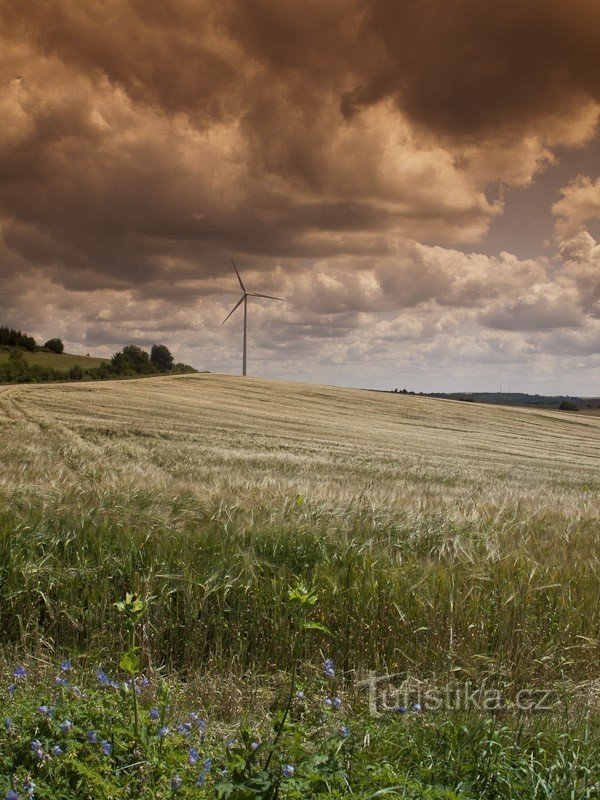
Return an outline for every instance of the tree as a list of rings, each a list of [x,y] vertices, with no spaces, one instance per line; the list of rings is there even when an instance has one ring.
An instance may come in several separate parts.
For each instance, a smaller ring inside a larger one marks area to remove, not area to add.
[[[84,372],[82,368],[79,364],[75,364],[70,368],[69,373],[69,380],[75,381],[82,380],[84,376]]]
[[[154,344],[151,349],[150,358],[151,361],[154,366],[162,370],[171,370],[173,367],[174,359],[168,348],[162,344]]]
[[[562,400],[559,406],[559,410],[575,412],[579,412],[579,408],[577,404],[569,400]]]
[[[60,338],[51,338],[45,343],[44,347],[49,350],[55,353],[60,354],[64,353],[64,344]]]
[[[121,375],[132,374],[139,374],[151,372],[151,365],[148,353],[136,345],[126,345],[121,351],[114,354],[111,361],[113,369],[116,373]]]

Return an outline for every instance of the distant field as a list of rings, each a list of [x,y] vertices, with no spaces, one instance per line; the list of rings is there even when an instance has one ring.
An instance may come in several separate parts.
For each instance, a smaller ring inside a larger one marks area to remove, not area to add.
[[[156,596],[147,644],[158,660],[182,669],[265,670],[285,667],[289,656],[287,587],[299,577],[318,588],[322,621],[334,632],[334,642],[319,645],[334,650],[342,668],[406,670],[416,674],[488,675],[515,685],[524,680],[596,681],[600,652],[600,418],[545,410],[511,408],[209,374],[87,384],[0,386],[0,497],[4,498],[0,527],[0,621],[6,646],[33,641],[72,648],[112,648],[119,635],[110,603],[129,588]]]
[[[65,353],[61,354],[41,352],[33,352],[23,351],[26,361],[31,364],[66,371],[75,365],[79,365],[83,368],[94,368],[108,360],[105,359],[82,355],[68,354]],[[9,354],[7,350],[0,349],[0,364],[4,361],[8,360]]]

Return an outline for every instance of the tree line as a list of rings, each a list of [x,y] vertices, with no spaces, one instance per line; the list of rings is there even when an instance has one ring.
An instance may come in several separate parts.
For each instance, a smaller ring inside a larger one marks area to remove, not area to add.
[[[50,339],[42,346],[38,346],[34,338],[23,333],[3,326],[0,330],[0,349],[10,350],[8,359],[0,363],[0,383],[56,382],[61,381],[100,380],[157,375],[168,373],[177,374],[198,372],[192,366],[182,363],[176,363],[172,354],[164,344],[154,344],[149,352],[134,344],[127,345],[113,355],[110,361],[106,361],[95,367],[87,367],[76,363],[68,370],[56,368],[50,364],[32,364],[26,357],[27,352],[44,352],[60,354],[64,352],[63,342],[59,338]]]

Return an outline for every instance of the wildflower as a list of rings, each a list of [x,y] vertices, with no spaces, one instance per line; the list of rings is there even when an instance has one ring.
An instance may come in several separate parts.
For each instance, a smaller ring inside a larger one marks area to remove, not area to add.
[[[149,717],[152,721],[156,721],[160,718],[160,714],[158,710],[159,709],[153,708],[149,710]]]
[[[11,789],[12,790],[9,790],[5,796],[5,800],[19,800],[19,796],[17,792],[15,790]]]
[[[166,726],[164,726],[159,729],[158,733],[159,737],[164,739],[165,738],[171,733],[170,729]]]
[[[142,689],[145,689],[149,687],[150,683],[149,679],[145,676],[143,676],[140,681],[140,685]]]
[[[201,733],[205,733],[207,725],[206,721],[202,718],[200,716],[197,712],[191,712],[189,715],[189,720],[197,726]]]
[[[96,672],[97,677],[100,684],[106,687],[110,685],[110,680],[106,674],[102,669],[98,669]]]
[[[176,728],[177,732],[178,732],[186,736],[188,736],[192,733],[192,728],[190,723],[185,722],[185,723],[178,724]]]
[[[22,666],[17,666],[13,671],[13,676],[18,680],[25,678],[27,675],[27,670]]]
[[[68,719],[66,719],[62,722],[61,722],[59,726],[62,732],[66,734],[67,733],[71,730],[73,726],[71,721]]]
[[[30,779],[25,779],[23,783],[23,790],[27,793],[29,797],[33,797],[36,788],[36,784]]]
[[[92,730],[87,733],[87,737],[88,741],[92,744],[97,744],[98,742],[98,737],[96,732]]]
[[[81,698],[83,695],[82,690],[77,686],[72,686],[71,689],[72,694],[77,698]]]
[[[44,752],[42,743],[38,740],[33,740],[30,744],[31,749],[35,756],[38,761],[42,761],[44,758]]]
[[[330,707],[332,706],[332,702],[331,698],[327,697],[325,697],[323,701],[324,705],[328,707]]]
[[[407,708],[403,706],[399,706],[396,710],[398,713],[403,714],[407,712]]]
[[[342,702],[341,698],[337,697],[335,697],[332,702],[333,707],[337,709],[341,707],[342,706]]]
[[[188,761],[190,765],[194,765],[198,762],[199,758],[199,752],[197,748],[193,747],[189,749],[188,756]]]
[[[303,701],[305,698],[304,692],[302,691],[298,691],[296,695],[296,699],[299,701]]]
[[[293,766],[288,764],[282,766],[282,771],[283,775],[285,778],[289,778],[293,777],[295,770]]]
[[[30,748],[34,751],[42,748],[43,747],[42,743],[38,740],[33,740],[30,744]]]
[[[212,768],[212,760],[210,759],[206,759],[203,764],[203,768],[205,772],[209,772]]]
[[[233,748],[236,744],[236,740],[234,739],[235,740],[230,740],[226,742],[226,748],[229,750]]]
[[[324,661],[323,668],[324,674],[328,677],[335,677],[335,672],[332,659],[329,658]]]
[[[411,710],[416,713],[422,712],[421,711],[422,709],[420,704],[418,703],[416,703],[411,706]]]
[[[4,726],[5,730],[9,731],[13,729],[13,724],[10,718],[6,718],[4,722]]]
[[[52,717],[54,713],[53,709],[45,705],[42,705],[37,708],[38,713],[39,713],[43,716]]]
[[[183,782],[183,779],[179,776],[178,775],[174,775],[171,780],[171,788],[173,791],[177,791],[181,786]]]
[[[102,740],[101,745],[101,749],[104,755],[108,756],[111,754],[112,746],[110,742],[106,740]]]
[[[13,695],[15,693],[16,689],[16,685],[13,683],[11,683],[7,688],[9,695]]]
[[[197,786],[200,787],[205,783],[206,777],[206,773],[202,772],[198,777],[196,783]]]
[[[342,737],[346,738],[350,735],[350,731],[349,728],[345,725],[343,725],[340,730]]]
[[[254,751],[258,749],[260,745],[260,743],[256,741],[253,741],[251,744],[251,749]]]
[[[71,671],[72,667],[71,661],[67,659],[62,661],[60,667],[61,671],[64,672]]]
[[[53,756],[58,756],[62,755],[63,751],[60,745],[56,745],[52,747],[51,752]]]
[[[57,676],[54,681],[55,685],[64,687],[68,686],[68,681],[64,678],[60,676]]]

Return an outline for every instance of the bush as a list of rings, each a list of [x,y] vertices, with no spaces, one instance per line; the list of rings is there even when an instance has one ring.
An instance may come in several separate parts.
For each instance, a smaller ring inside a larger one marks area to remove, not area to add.
[[[173,368],[174,359],[168,348],[164,345],[160,344],[154,344],[151,349],[150,358],[153,365],[159,369],[167,371]]]
[[[64,351],[64,344],[60,338],[51,338],[43,345],[47,350],[61,355]]]
[[[84,375],[84,371],[80,365],[76,364],[70,368],[69,372],[69,376],[70,380],[77,381],[83,379]]]
[[[562,400],[559,406],[559,410],[575,412],[579,412],[579,408],[576,403],[568,400]]]

